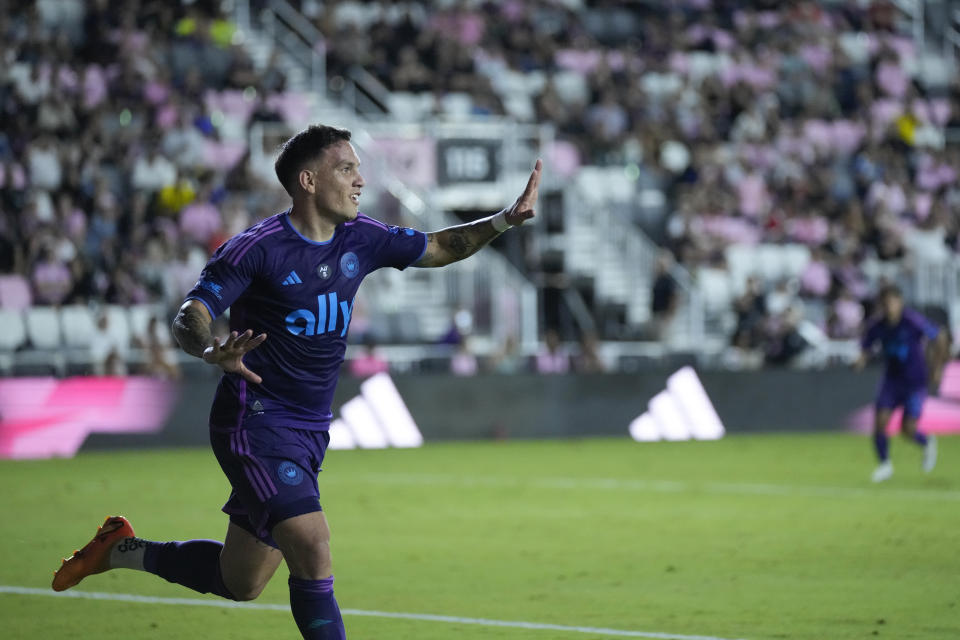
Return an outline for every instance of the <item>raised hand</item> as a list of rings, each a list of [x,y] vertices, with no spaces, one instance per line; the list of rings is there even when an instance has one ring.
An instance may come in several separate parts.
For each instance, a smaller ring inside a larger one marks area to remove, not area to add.
[[[225,371],[238,374],[251,383],[258,384],[262,383],[262,378],[247,368],[242,359],[243,355],[260,345],[266,340],[267,335],[263,333],[255,337],[252,330],[248,330],[239,335],[235,330],[228,336],[225,342],[221,345],[219,339],[214,338],[212,346],[207,347],[202,354],[202,358],[205,362],[217,365]]]
[[[533,218],[535,214],[534,208],[538,197],[538,190],[540,181],[542,165],[542,161],[538,159],[528,181],[526,187],[520,197],[508,208],[504,211],[506,222],[514,226],[522,225],[526,220]]]

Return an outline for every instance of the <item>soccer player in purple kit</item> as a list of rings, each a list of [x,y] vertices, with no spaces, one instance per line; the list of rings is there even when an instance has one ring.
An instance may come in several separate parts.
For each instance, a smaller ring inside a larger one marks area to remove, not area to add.
[[[880,293],[879,298],[882,314],[868,326],[861,342],[861,353],[854,365],[856,370],[862,370],[869,358],[872,349],[879,341],[885,362],[885,372],[876,397],[873,440],[879,463],[872,475],[873,482],[882,482],[892,477],[894,469],[889,457],[889,440],[886,431],[894,409],[903,407],[901,427],[902,435],[923,447],[923,471],[930,472],[935,467],[937,456],[936,437],[919,432],[917,425],[927,393],[928,373],[924,347],[928,341],[937,353],[945,347],[945,333],[916,310],[905,308],[902,293],[894,286],[887,286]]]
[[[119,516],[108,517],[91,542],[62,563],[51,586],[58,592],[74,586],[86,576],[116,568],[141,569],[197,591],[235,600],[256,599],[283,559],[288,566],[291,612],[304,639],[345,639],[344,625],[334,595],[328,523],[320,505],[317,478],[329,439],[331,403],[344,354],[355,294],[364,276],[381,267],[439,267],[469,257],[504,231],[533,217],[542,165],[538,160],[523,193],[511,206],[488,218],[430,233],[385,225],[358,212],[358,203],[365,182],[347,130],[315,124],[285,142],[275,165],[277,176],[292,199],[292,208],[266,219],[224,243],[211,258],[175,318],[172,330],[184,351],[224,370],[214,399],[209,421],[211,446],[233,490],[222,510],[230,517],[225,541],[154,542],[135,537],[129,521]],[[231,334],[222,343],[211,335],[211,321],[229,308]]]

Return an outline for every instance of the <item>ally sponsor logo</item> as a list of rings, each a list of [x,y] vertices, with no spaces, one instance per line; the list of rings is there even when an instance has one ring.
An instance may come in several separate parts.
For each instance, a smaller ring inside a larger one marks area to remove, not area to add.
[[[314,336],[336,331],[339,317],[343,317],[342,328],[339,335],[344,338],[348,329],[352,313],[352,301],[338,301],[338,295],[335,291],[317,296],[317,308],[316,313],[308,309],[298,309],[288,314],[285,319],[286,329],[290,334],[297,335]]]

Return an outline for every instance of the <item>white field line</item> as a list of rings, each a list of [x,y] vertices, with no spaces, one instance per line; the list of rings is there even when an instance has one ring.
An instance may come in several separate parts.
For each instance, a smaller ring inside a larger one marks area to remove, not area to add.
[[[645,638],[660,640],[733,640],[714,636],[678,634],[563,625],[544,623],[499,620],[441,615],[349,609],[341,609],[342,615],[398,619],[466,625],[589,634],[596,636]],[[212,600],[189,598],[173,598],[135,595],[131,594],[78,591],[55,592],[47,589],[0,585],[0,594],[100,600],[150,604],[211,607],[219,608],[289,612],[289,604],[243,603],[226,600]]]
[[[598,490],[621,490],[660,493],[708,493],[742,495],[841,498],[894,498],[931,501],[960,502],[960,491],[950,490],[894,488],[889,486],[875,487],[848,487],[751,483],[706,482],[702,483],[680,481],[585,477],[522,477],[390,472],[332,475],[322,478],[323,484],[361,482],[373,484],[396,485],[446,485],[463,487],[519,488],[573,490],[577,489]]]

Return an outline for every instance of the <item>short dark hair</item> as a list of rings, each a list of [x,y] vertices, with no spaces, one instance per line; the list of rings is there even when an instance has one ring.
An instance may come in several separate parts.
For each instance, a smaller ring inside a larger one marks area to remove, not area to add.
[[[890,297],[895,297],[903,300],[903,295],[901,289],[897,285],[891,284],[887,284],[880,289],[878,298],[881,300],[884,300]]]
[[[288,139],[281,147],[279,155],[275,163],[275,171],[280,182],[289,195],[293,196],[295,192],[299,173],[306,164],[317,159],[327,147],[342,141],[349,141],[351,137],[351,131],[345,129],[324,125],[312,125]]]

